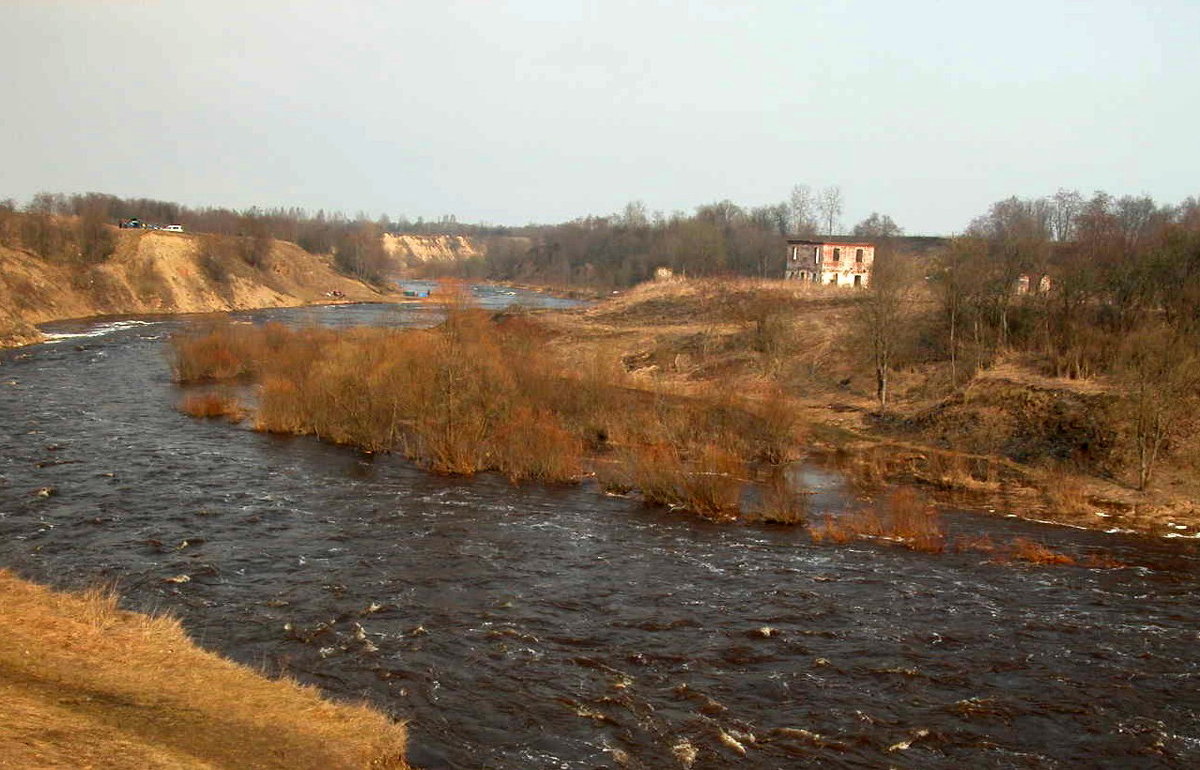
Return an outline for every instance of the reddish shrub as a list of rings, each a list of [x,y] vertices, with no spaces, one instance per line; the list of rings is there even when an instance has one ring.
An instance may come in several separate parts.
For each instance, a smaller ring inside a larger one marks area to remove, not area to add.
[[[1011,560],[1027,562],[1037,564],[1074,566],[1077,562],[1070,556],[1057,552],[1041,543],[1025,538],[1018,537],[1013,540],[1008,550],[1008,556]]]
[[[187,395],[178,405],[180,411],[190,416],[203,418],[226,417],[238,422],[245,417],[245,411],[240,402],[235,398],[226,394],[213,393]]]

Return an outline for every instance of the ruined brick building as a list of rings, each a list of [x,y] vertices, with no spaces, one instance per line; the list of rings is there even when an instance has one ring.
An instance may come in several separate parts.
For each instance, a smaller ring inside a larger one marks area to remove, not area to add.
[[[875,253],[875,245],[864,242],[843,242],[788,239],[784,279],[807,281],[820,284],[843,286],[868,286]]]

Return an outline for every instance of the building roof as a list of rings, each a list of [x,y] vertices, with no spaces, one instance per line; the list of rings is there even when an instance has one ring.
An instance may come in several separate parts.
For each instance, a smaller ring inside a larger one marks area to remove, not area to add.
[[[844,240],[836,236],[821,240],[799,239],[788,239],[787,244],[820,245],[831,245],[843,247],[847,246],[854,247],[875,247],[875,243],[850,240]]]

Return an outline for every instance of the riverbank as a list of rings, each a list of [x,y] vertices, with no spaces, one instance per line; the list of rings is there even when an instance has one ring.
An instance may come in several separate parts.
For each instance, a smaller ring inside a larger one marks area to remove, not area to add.
[[[942,364],[913,365],[893,374],[893,402],[882,416],[873,397],[874,379],[856,325],[853,292],[790,282],[677,280],[643,285],[593,306],[538,315],[552,336],[550,344],[570,369],[600,359],[619,363],[631,387],[689,397],[737,393],[751,399],[783,401],[807,426],[810,446],[866,485],[887,480],[920,484],[957,504],[1091,529],[1133,531],[1161,536],[1194,537],[1200,530],[1200,479],[1187,461],[1196,447],[1177,448],[1178,461],[1163,463],[1158,483],[1141,492],[1123,479],[1115,459],[1103,475],[1055,458],[1077,456],[1102,446],[1115,458],[1122,431],[1107,412],[1117,388],[1100,379],[1078,381],[1042,376],[1028,362],[1012,357],[995,362],[952,389]]]
[[[22,580],[0,568],[0,604],[4,609],[4,623],[0,627],[0,767],[180,768],[404,768],[405,728],[370,708],[329,702],[314,690],[288,681],[270,681],[251,670],[196,647],[175,620],[119,610],[115,594],[95,589],[78,594],[60,593]]]
[[[562,767],[680,767],[680,757],[695,757],[693,767],[777,768],[803,764],[952,768],[1005,765],[1017,756],[1042,766],[1137,763],[1195,764],[1197,751],[1178,683],[1195,668],[1197,554],[1194,543],[1045,527],[1011,518],[942,512],[948,536],[1006,545],[1019,538],[1051,545],[1081,567],[1004,563],[978,550],[929,554],[879,539],[816,542],[798,527],[718,525],[625,496],[597,495],[593,485],[511,484],[499,474],[440,477],[399,458],[188,418],[172,408],[182,394],[167,372],[165,337],[184,324],[170,320],[4,355],[0,435],[0,563],[42,582],[79,586],[117,578],[128,608],[169,609],[207,650],[320,687],[330,698],[365,699],[409,722],[409,761],[418,766],[545,770]],[[442,317],[437,307],[370,304],[238,314],[235,328],[273,321],[294,329],[427,326]],[[860,504],[857,488],[815,463],[791,465],[791,480],[810,491],[809,518],[840,517]],[[1131,565],[1115,571],[1087,566],[1093,554]]]
[[[113,255],[96,265],[82,266],[47,261],[23,250],[0,246],[0,347],[14,347],[42,340],[36,325],[52,321],[130,314],[198,313],[294,306],[318,303],[380,301],[391,294],[337,272],[328,258],[314,255],[289,242],[272,241],[266,255],[253,263],[205,236],[161,231],[115,230],[116,249]]]
[[[373,451],[401,451],[434,472],[460,474],[497,469],[514,481],[571,482],[592,474],[611,492],[635,491],[649,502],[681,508],[711,519],[805,523],[802,489],[789,489],[779,478],[787,461],[807,455],[825,457],[872,497],[887,483],[912,483],[953,504],[1089,528],[1189,537],[1200,522],[1190,498],[1160,487],[1142,492],[1050,462],[1032,463],[990,448],[1014,443],[1000,428],[1019,429],[1020,448],[1029,457],[1067,450],[1112,427],[1100,425],[1106,388],[1097,382],[1062,386],[1000,365],[978,373],[959,392],[935,392],[929,381],[936,373],[907,372],[907,384],[886,416],[874,411],[851,337],[834,331],[850,322],[854,294],[787,284],[686,282],[649,285],[590,307],[539,313],[511,310],[494,316],[467,309],[471,298],[464,292],[446,326],[424,331],[361,329],[351,332],[217,327],[175,339],[175,372],[181,383],[256,382],[255,426],[267,432],[308,434]],[[196,416],[246,415],[244,405],[228,393],[185,397],[181,409]],[[811,344],[813,331],[844,343],[842,350]],[[984,419],[992,421],[991,435],[970,429]],[[759,490],[745,499],[746,484]]]

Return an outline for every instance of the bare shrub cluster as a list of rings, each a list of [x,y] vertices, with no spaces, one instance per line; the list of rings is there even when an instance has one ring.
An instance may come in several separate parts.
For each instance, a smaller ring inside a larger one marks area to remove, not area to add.
[[[491,315],[458,302],[442,326],[426,330],[288,328],[216,323],[173,338],[173,368],[179,383],[252,382],[259,386],[255,426],[262,431],[313,435],[332,442],[357,446],[369,451],[399,451],[437,473],[470,474],[484,470],[500,471],[513,481],[573,482],[586,475],[585,459],[606,459],[595,464],[600,483],[608,489],[638,489],[648,503],[685,509],[717,521],[740,516],[742,491],[749,480],[749,462],[777,463],[790,457],[801,434],[794,415],[776,395],[756,402],[729,393],[713,399],[689,399],[625,387],[620,369],[594,366],[568,372],[548,351],[546,330],[524,314]],[[184,405],[188,413],[203,414],[219,407],[198,401]]]
[[[820,543],[845,544],[862,539],[890,543],[921,552],[939,553],[948,549],[960,553],[986,553],[992,562],[998,564],[1022,563],[1057,566],[1080,566],[1097,569],[1116,569],[1126,565],[1108,554],[1092,554],[1078,559],[1027,537],[1016,537],[1006,543],[997,543],[989,535],[948,537],[936,509],[910,487],[900,487],[875,506],[836,515],[825,516],[809,524],[808,531],[814,541]]]

